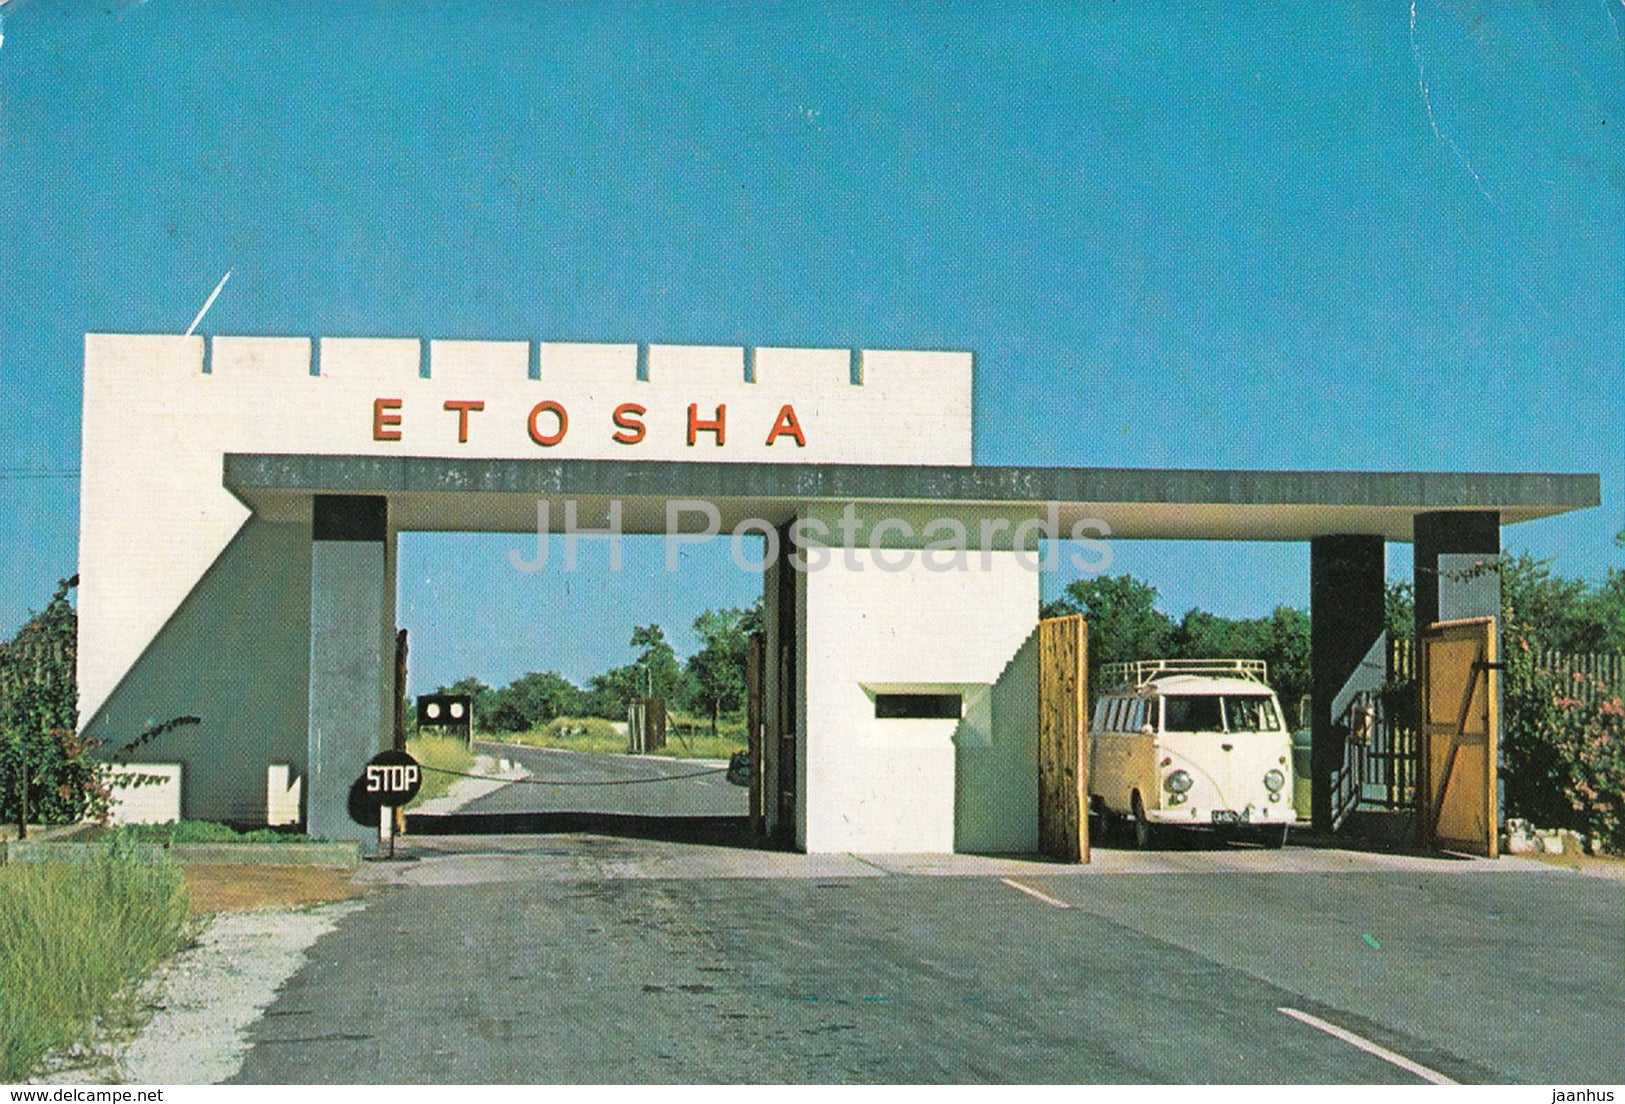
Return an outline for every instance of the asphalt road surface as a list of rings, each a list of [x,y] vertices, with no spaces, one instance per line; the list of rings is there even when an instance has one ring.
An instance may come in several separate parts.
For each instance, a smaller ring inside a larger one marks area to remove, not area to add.
[[[516,760],[532,774],[530,780],[512,784],[471,802],[458,811],[467,814],[504,814],[538,812],[601,812],[621,815],[746,817],[749,789],[728,782],[715,762],[593,754],[481,742],[477,747],[484,754]]]
[[[1105,849],[1088,869],[973,857],[804,856],[580,834],[409,840],[418,862],[368,865],[357,877],[381,886],[319,942],[252,1031],[239,1082],[1065,1082],[1414,1083],[1425,1079],[1548,1084],[1621,1083],[1625,1072],[1617,1025],[1625,1021],[1625,885],[1520,860],[1457,862],[1307,849],[1140,854]]]

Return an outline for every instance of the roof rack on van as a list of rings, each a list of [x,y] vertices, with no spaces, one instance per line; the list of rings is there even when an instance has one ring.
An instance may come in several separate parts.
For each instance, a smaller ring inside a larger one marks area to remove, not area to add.
[[[1140,686],[1159,678],[1179,675],[1242,678],[1268,685],[1268,673],[1266,660],[1230,658],[1226,659],[1161,659],[1106,664],[1101,669],[1102,684],[1106,686]]]

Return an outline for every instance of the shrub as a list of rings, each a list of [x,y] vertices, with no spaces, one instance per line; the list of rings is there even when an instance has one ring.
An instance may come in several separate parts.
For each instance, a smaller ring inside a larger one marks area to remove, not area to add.
[[[9,822],[66,823],[105,812],[109,795],[92,758],[93,742],[76,736],[76,615],[66,595],[78,583],[76,577],[61,581],[49,604],[0,648],[0,816]]]
[[[509,741],[530,746],[556,748],[588,752],[616,753],[626,751],[627,738],[611,721],[596,717],[558,717],[539,728],[506,736]]]
[[[139,786],[155,780],[150,775],[108,770],[100,742],[77,734],[76,614],[66,595],[78,582],[77,576],[61,581],[50,602],[9,641],[0,644],[0,818],[11,823],[70,823],[84,819],[106,821],[111,799],[110,781]],[[198,717],[183,716],[152,725],[114,753],[115,762],[149,741],[177,727],[198,723]]]
[[[128,843],[110,842],[92,861],[80,864],[34,863],[0,866],[0,1083],[26,1080],[46,1052],[78,1042],[113,1002],[179,946],[186,935],[189,900],[181,869],[166,858],[137,862]]]
[[[100,838],[128,840],[132,842],[151,843],[168,846],[178,843],[262,843],[307,842],[307,836],[293,829],[261,828],[240,830],[223,823],[203,820],[185,820],[173,823],[120,825],[102,830]]]
[[[1581,834],[1587,851],[1625,852],[1625,703],[1589,674],[1556,672],[1536,662],[1534,648],[1518,623],[1509,622],[1507,630],[1507,676],[1504,687],[1504,769],[1506,814],[1546,827],[1569,828]]]

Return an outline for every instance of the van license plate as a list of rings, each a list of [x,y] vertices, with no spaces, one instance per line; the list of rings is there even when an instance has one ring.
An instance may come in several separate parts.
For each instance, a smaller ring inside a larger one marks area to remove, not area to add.
[[[1249,818],[1246,810],[1239,812],[1232,810],[1215,810],[1212,814],[1212,823],[1216,825],[1230,825],[1247,823]]]

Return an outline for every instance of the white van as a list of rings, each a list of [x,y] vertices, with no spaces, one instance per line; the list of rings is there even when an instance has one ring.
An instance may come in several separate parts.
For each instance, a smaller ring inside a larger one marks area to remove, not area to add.
[[[1272,848],[1281,846],[1295,817],[1291,738],[1262,660],[1217,659],[1209,660],[1154,660],[1103,667],[1101,685],[1111,687],[1099,696],[1090,730],[1090,806],[1103,828],[1124,817],[1132,818],[1137,846],[1150,847],[1157,826],[1211,829],[1230,835],[1251,835]]]

